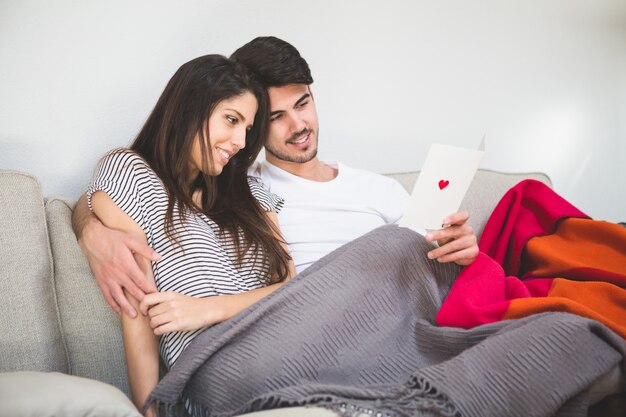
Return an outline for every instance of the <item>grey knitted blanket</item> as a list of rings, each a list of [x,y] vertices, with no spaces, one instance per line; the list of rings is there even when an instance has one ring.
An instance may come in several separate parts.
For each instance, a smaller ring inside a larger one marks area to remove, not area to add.
[[[280,407],[311,405],[328,407],[348,416],[362,412],[380,416],[585,416],[588,407],[587,388],[616,365],[626,353],[625,342],[600,323],[569,314],[549,313],[514,321],[494,323],[469,330],[436,327],[435,316],[443,299],[459,271],[459,267],[428,260],[425,255],[431,245],[413,231],[388,225],[370,233],[328,255],[274,293],[232,319],[207,329],[194,340],[149,397],[166,414],[174,415],[182,400],[195,416],[229,416],[252,411]]]

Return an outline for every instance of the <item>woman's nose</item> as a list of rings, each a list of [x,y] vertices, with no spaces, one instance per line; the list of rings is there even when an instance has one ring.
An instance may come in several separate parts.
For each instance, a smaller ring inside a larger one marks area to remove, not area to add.
[[[231,140],[232,145],[238,148],[238,150],[245,148],[247,129],[245,128],[240,128],[242,129],[237,129],[237,130],[233,135],[232,139]]]

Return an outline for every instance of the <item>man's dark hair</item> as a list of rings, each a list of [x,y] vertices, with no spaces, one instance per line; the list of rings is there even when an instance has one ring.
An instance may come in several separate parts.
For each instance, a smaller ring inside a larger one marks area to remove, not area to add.
[[[300,54],[296,48],[287,42],[272,36],[258,37],[236,50],[231,56],[232,60],[242,63],[252,71],[262,85],[266,88],[283,86],[291,84],[312,84],[313,80],[309,67],[306,61]]]

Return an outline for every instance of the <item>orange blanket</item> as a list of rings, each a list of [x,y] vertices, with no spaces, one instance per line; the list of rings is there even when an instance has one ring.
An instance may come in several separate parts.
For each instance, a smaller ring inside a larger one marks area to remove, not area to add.
[[[600,321],[626,339],[626,239],[626,229],[616,224],[593,220],[589,218],[540,182],[529,180],[522,182],[510,190],[499,203],[486,226],[479,244],[481,252],[473,264],[463,269],[439,311],[437,319],[439,325],[468,328],[495,321],[518,318],[541,312],[556,311],[573,313]]]

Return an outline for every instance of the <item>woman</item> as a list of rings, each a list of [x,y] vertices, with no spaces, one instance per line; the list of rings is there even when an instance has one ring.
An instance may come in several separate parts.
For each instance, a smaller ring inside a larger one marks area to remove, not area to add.
[[[137,257],[145,274],[153,278],[160,292],[147,295],[141,302],[133,300],[134,306],[144,313],[135,319],[123,316],[122,325],[131,389],[135,403],[140,409],[158,381],[158,350],[169,368],[195,336],[203,329],[233,316],[274,290],[293,275],[293,266],[277,226],[276,213],[283,201],[247,177],[247,171],[262,147],[267,133],[268,103],[266,91],[252,78],[244,67],[218,55],[206,55],[182,65],[169,82],[148,119],[130,148],[114,150],[103,158],[87,193],[90,207],[105,225],[131,233],[144,240],[164,257],[151,265],[144,259]],[[158,349],[155,335],[160,336]]]

